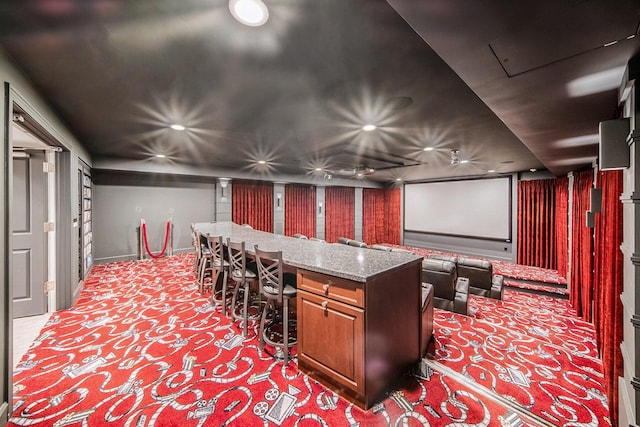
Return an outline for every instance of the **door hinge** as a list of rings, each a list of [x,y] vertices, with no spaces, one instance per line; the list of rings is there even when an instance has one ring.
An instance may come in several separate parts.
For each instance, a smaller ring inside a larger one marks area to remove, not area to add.
[[[55,164],[50,162],[43,162],[43,172],[46,173],[55,173]]]
[[[55,230],[55,223],[53,222],[46,222],[43,224],[44,228],[44,233],[56,231]]]
[[[54,281],[46,281],[44,284],[44,292],[46,293],[52,291],[54,291],[56,288],[56,282]]]

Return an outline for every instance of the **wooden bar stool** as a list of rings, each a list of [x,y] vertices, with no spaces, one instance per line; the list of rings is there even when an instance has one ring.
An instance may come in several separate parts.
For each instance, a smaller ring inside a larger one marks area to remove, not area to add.
[[[287,365],[289,360],[289,348],[297,344],[297,337],[290,337],[291,330],[289,326],[289,300],[296,297],[296,276],[289,273],[283,273],[282,251],[270,252],[259,250],[256,244],[255,251],[261,293],[266,299],[266,303],[263,308],[259,326],[259,341],[261,350],[265,342],[284,351],[284,364]],[[279,335],[273,328],[278,322],[276,302],[282,307],[281,314],[282,337],[281,341],[274,339]],[[270,324],[271,328],[266,327],[267,315],[271,308],[272,316]],[[291,321],[296,323],[296,318]]]
[[[243,336],[247,336],[248,328],[248,320],[259,318],[259,312],[254,316],[249,316],[250,283],[257,281],[257,276],[255,272],[247,268],[247,261],[244,242],[233,242],[227,237],[228,258],[230,266],[230,276],[237,284],[233,293],[231,309],[231,316],[234,321],[239,319],[243,321]],[[242,309],[238,312],[236,310],[236,305],[238,294],[241,290],[244,292]]]
[[[211,271],[212,283],[212,302],[216,307],[221,305],[223,315],[226,316],[228,275],[230,267],[229,263],[224,256],[224,246],[222,236],[211,236],[207,235],[207,245],[212,257],[209,269]],[[220,289],[217,288],[218,278],[222,275],[222,284]],[[213,273],[215,270],[215,277]]]

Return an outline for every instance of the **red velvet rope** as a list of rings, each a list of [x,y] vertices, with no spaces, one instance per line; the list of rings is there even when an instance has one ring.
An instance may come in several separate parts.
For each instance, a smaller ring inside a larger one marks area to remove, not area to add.
[[[165,238],[163,247],[161,252],[157,255],[152,253],[149,248],[147,237],[146,227],[146,223],[143,223],[142,226],[143,239],[147,253],[153,258],[160,258],[164,253],[167,247],[168,242],[169,238],[171,222],[167,221],[165,233]]]

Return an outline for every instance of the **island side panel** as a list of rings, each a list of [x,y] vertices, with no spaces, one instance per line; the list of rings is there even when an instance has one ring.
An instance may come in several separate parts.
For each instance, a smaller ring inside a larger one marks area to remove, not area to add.
[[[365,292],[366,303],[365,324],[365,385],[368,408],[384,397],[386,389],[399,379],[420,360],[420,351],[419,347],[421,315],[421,261],[416,261],[367,282]]]

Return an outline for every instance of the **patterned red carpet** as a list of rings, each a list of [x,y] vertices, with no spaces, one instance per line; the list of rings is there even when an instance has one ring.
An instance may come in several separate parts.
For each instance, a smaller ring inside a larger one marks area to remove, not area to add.
[[[299,372],[293,362],[286,368],[258,349],[254,328],[244,340],[237,324],[233,325],[210,305],[209,299],[200,295],[194,281],[191,256],[176,256],[148,261],[96,265],[86,281],[80,297],[74,308],[55,313],[14,372],[14,404],[10,425],[76,426],[213,426],[234,425],[331,426],[460,425],[496,426],[545,425],[560,420],[569,425],[585,421],[588,416],[605,426],[606,403],[602,399],[599,362],[555,346],[467,318],[437,311],[435,361],[426,361],[416,375],[407,375],[385,400],[365,413]],[[505,377],[513,374],[518,381],[529,384],[516,389]],[[490,391],[507,395],[506,401]]]
[[[598,351],[595,336],[595,330],[593,325],[576,317],[558,314],[551,310],[540,309],[536,306],[521,304],[517,304],[507,301],[501,301],[470,295],[469,300],[469,316],[480,322],[502,327],[562,347],[567,350],[586,356],[598,358]]]
[[[608,406],[604,389],[602,367],[599,360],[577,354],[541,340],[502,327],[479,322],[470,317],[436,309],[434,323],[434,335],[436,339],[435,361],[457,372],[461,373],[473,381],[543,418],[553,425],[566,425],[601,426],[610,425]]]

